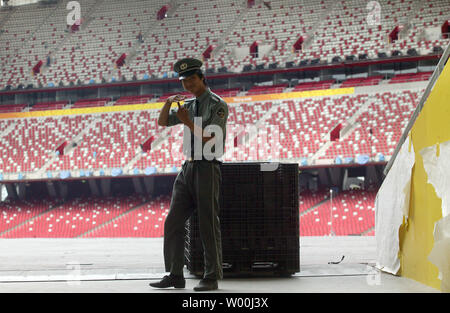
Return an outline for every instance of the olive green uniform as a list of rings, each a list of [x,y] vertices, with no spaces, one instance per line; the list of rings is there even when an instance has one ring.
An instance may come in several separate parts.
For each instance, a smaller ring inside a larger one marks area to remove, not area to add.
[[[206,160],[204,155],[201,160],[193,160],[199,156],[194,156],[193,149],[187,149],[189,145],[193,148],[193,133],[189,139],[186,125],[183,146],[183,150],[188,159],[183,163],[182,168],[174,183],[170,207],[164,226],[164,248],[165,270],[175,275],[182,275],[184,263],[184,240],[185,223],[196,209],[199,220],[199,229],[204,251],[204,261],[205,267],[204,278],[223,279],[221,237],[219,214],[219,191],[221,183],[221,176],[220,163],[214,160],[210,161]],[[184,106],[188,110],[190,119],[194,122],[194,116],[202,117],[202,130],[209,125],[217,125],[223,131],[223,147],[225,146],[226,128],[226,123],[228,116],[228,108],[226,103],[218,96],[211,92],[208,88],[202,95],[195,99],[186,100]],[[181,123],[175,112],[171,111],[168,118],[168,126],[173,126]],[[198,142],[201,142],[201,138],[197,138]],[[203,148],[206,143],[202,143]]]

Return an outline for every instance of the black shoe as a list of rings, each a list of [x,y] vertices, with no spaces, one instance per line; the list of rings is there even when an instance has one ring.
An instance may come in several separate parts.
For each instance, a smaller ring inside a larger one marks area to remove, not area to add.
[[[218,288],[218,284],[217,280],[214,279],[204,278],[199,283],[194,289],[196,291],[204,291],[217,290]]]
[[[182,277],[176,277],[167,275],[165,276],[164,276],[162,280],[158,282],[148,284],[152,287],[157,288],[167,288],[171,287],[180,288],[185,288],[185,279]]]

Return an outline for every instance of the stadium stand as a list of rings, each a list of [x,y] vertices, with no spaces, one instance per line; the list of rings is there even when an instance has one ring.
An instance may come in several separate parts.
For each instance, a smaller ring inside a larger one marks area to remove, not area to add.
[[[22,112],[25,107],[27,107],[27,104],[9,104],[11,105],[5,104],[7,105],[1,105],[0,108],[0,113],[17,112]]]
[[[53,102],[43,102],[37,103],[31,107],[30,111],[35,111],[54,110],[60,110],[64,108],[68,103],[67,101],[55,101]]]
[[[419,100],[419,96],[425,90],[408,90],[392,92],[378,93],[369,99],[370,103],[366,111],[362,113],[355,123],[357,126],[348,136],[335,143],[327,150],[324,159],[332,159],[338,156],[342,158],[350,157],[353,158],[359,154],[365,154],[371,156],[381,153],[386,156],[392,155],[396,145]]]
[[[164,222],[170,207],[170,195],[163,195],[150,200],[145,196],[75,198],[64,203],[49,199],[36,201],[11,200],[0,203],[0,238],[52,238],[57,237],[70,238],[81,237],[86,238],[109,237],[162,237],[164,230]],[[330,228],[337,235],[368,235],[374,226],[374,204],[376,192],[370,191],[355,190],[342,192],[334,197],[331,204],[328,191],[322,190],[317,192],[306,191],[300,194],[300,232],[302,236],[321,236],[330,234]],[[332,225],[329,223],[332,217]]]
[[[43,168],[49,171],[74,170],[87,169],[91,170],[121,168],[128,166],[142,170],[154,166],[157,170],[172,171],[173,167],[179,168],[184,158],[182,151],[183,128],[181,125],[168,129],[169,133],[165,135],[157,124],[158,110],[138,110],[97,114],[85,114],[72,116],[9,120],[9,123],[16,123],[15,129],[12,129],[0,139],[0,143],[5,154],[1,169],[5,172],[26,172]],[[397,92],[376,92],[353,95],[306,98],[255,102],[250,103],[242,102],[229,105],[228,134],[228,144],[233,144],[233,151],[224,157],[224,161],[256,161],[265,154],[254,154],[262,145],[254,140],[250,140],[248,145],[241,146],[237,144],[243,128],[258,124],[274,126],[279,130],[280,142],[280,159],[288,160],[313,157],[320,148],[329,142],[330,138],[326,135],[339,123],[345,123],[359,111],[360,115],[354,123],[356,127],[341,140],[333,143],[320,158],[334,160],[337,156],[354,158],[359,154],[367,154],[371,156],[381,153],[386,156],[391,155],[405,125],[412,113],[423,90],[401,90]],[[148,137],[164,136],[159,146],[143,155],[139,147]],[[75,140],[77,144],[67,154],[55,156],[56,147],[63,141]],[[151,95],[141,97],[123,97],[116,101],[113,105],[147,102]],[[61,107],[66,103],[43,104],[42,109]],[[97,99],[86,103],[93,104],[104,103],[109,99]],[[37,146],[29,140],[30,136],[43,144]],[[73,107],[77,107],[85,100],[76,102]]]
[[[92,170],[123,167],[128,164],[135,155],[136,151],[140,144],[144,142],[146,138],[158,132],[157,119],[157,112],[153,109],[152,111],[124,112],[108,114],[94,115],[88,115],[87,121],[90,122],[89,126],[85,125],[76,135],[81,136],[80,143],[68,154],[54,157],[54,161],[48,166],[47,170],[54,171],[76,169],[87,169]],[[57,123],[59,119],[55,117],[54,121]],[[74,137],[67,136],[67,140]]]
[[[40,118],[20,119],[14,120],[10,123],[14,128],[8,127],[9,132],[0,137],[0,145],[2,152],[2,162],[0,162],[0,169],[3,173],[14,172],[32,172],[40,169],[54,156],[57,145],[79,133],[89,122],[91,117],[80,116],[64,117],[60,119],[55,119],[51,117]]]
[[[192,96],[192,94],[188,92],[182,91],[184,92],[173,92],[167,93],[159,97],[158,101],[162,102],[166,100],[171,96],[178,94],[182,95],[188,98],[191,98]]]
[[[327,81],[308,82],[300,83],[294,87],[292,91],[294,92],[301,91],[315,90],[326,89],[330,89],[332,85],[337,81],[333,80],[325,80]]]
[[[229,88],[227,89],[214,89],[214,93],[215,93],[221,97],[223,98],[226,97],[235,97],[239,94],[240,90],[240,88]]]
[[[323,97],[317,98],[303,99],[284,101],[277,107],[277,109],[266,122],[270,124],[279,126],[280,134],[280,143],[283,148],[280,156],[282,159],[291,158],[312,157],[322,144],[329,140],[324,135],[330,131],[339,122],[344,121],[351,117],[361,106],[365,98],[362,94],[357,96]]]
[[[169,210],[170,202],[170,196],[160,196],[155,199],[149,201],[133,210],[127,212],[116,219],[99,227],[94,230],[87,233],[83,236],[84,238],[93,237],[162,237],[164,232],[164,222]]]
[[[115,101],[114,105],[119,105],[136,104],[147,103],[151,101],[152,98],[153,100],[153,95],[141,95],[139,96],[125,96],[121,97],[116,101]]]
[[[289,86],[286,84],[278,84],[280,85],[260,86],[254,85],[256,86],[254,86],[246,92],[246,95],[253,95],[264,94],[277,93],[281,93]]]
[[[162,237],[165,216],[168,208],[169,197],[140,206],[128,200],[101,200],[85,199],[81,202],[73,201],[41,214],[57,204],[45,203],[42,207],[34,205],[4,205],[1,238],[53,237]],[[362,235],[373,235],[374,216],[373,209],[374,194],[362,192],[343,192],[334,199],[332,217],[333,221],[332,229],[330,225],[330,204],[327,200],[326,191],[316,194],[301,194],[300,209],[301,216],[300,231],[303,236],[317,236],[328,235],[331,230],[337,235],[357,234]],[[288,148],[284,157],[295,157],[303,154],[295,146],[296,139],[290,134],[289,127],[283,128],[284,123],[294,123],[299,119],[305,118],[312,126],[322,118],[313,112],[325,112],[332,107],[335,116],[349,112],[355,112],[367,99],[368,95],[344,96],[334,98],[324,97],[320,100],[306,100],[284,101],[280,103],[262,102],[251,105],[244,103],[230,107],[230,122],[255,123],[276,105],[276,112],[271,120],[278,122],[285,135],[283,143]],[[94,122],[102,132],[88,132],[89,136],[84,138],[85,143],[79,147],[80,151],[88,151],[99,143],[109,148],[99,162],[90,160],[87,153],[82,156],[75,153],[65,161],[65,169],[107,166],[116,166],[125,164],[106,163],[108,159],[118,161],[125,153],[119,153],[119,157],[110,157],[114,147],[125,146],[126,139],[133,134],[142,134],[142,131],[119,132],[115,137],[116,130],[127,125],[144,125],[143,120],[149,121],[148,112],[113,113],[109,117],[102,115],[100,123],[93,116],[53,118],[45,119],[44,133],[38,133],[45,138],[51,128],[58,130],[61,135],[70,128],[73,132],[74,127],[61,127],[65,125],[78,126],[78,132],[89,128],[86,124]],[[390,125],[397,125],[400,118],[400,125],[412,111],[417,95],[409,91],[392,93],[376,93],[375,97],[380,103],[373,102],[367,111],[370,116],[362,114],[360,120],[362,129],[366,128],[365,121],[385,126],[377,132],[389,136]],[[177,163],[165,163],[169,159],[166,155],[158,159],[158,153],[168,149],[162,148],[150,153],[151,165],[158,167],[171,167]],[[24,137],[28,137],[30,129],[27,119],[9,121],[9,125],[21,125]],[[360,146],[365,142],[349,136],[343,144],[352,145],[352,139]],[[359,152],[364,148],[360,148],[349,151],[349,155]],[[32,158],[30,164],[40,164],[37,158]],[[113,144],[105,139],[108,135],[115,140]],[[23,168],[16,165],[15,170],[23,170],[27,168],[21,163]],[[394,136],[400,136],[400,132],[396,127]],[[46,155],[39,151],[31,155]],[[56,127],[49,127],[50,122],[56,123]],[[175,141],[168,140],[168,145],[174,145]],[[134,148],[145,136],[135,142]],[[314,126],[308,130],[313,134]],[[319,128],[327,129],[320,123]],[[247,157],[242,153],[237,157]],[[391,151],[380,150],[387,154]],[[82,160],[88,164],[76,162]],[[383,141],[379,147],[384,148]],[[289,155],[292,151],[298,154]],[[26,216],[19,212],[27,212]],[[392,121],[389,117],[397,118]],[[35,209],[27,210],[30,206]],[[294,112],[293,116],[287,112]],[[22,133],[19,127],[18,134]],[[11,156],[17,153],[12,151]],[[387,120],[389,125],[384,125]]]
[[[449,44],[448,34],[441,34],[442,25],[450,19],[450,4],[448,0],[402,1],[378,0],[383,9],[378,20],[369,20],[369,9],[356,0],[301,2],[294,0],[274,0],[268,5],[258,1],[248,7],[245,1],[202,0],[198,1],[171,1],[164,16],[156,13],[169,3],[162,1],[78,0],[84,13],[79,27],[69,27],[66,22],[67,10],[63,1],[52,4],[32,4],[8,10],[0,9],[0,90],[30,86],[42,88],[166,78],[176,78],[172,69],[174,61],[185,57],[203,57],[206,73],[259,71],[266,69],[350,63],[364,55],[371,59],[384,59],[396,55],[426,55]],[[224,155],[224,161],[265,161],[271,159],[260,140],[245,132],[244,126],[275,126],[279,131],[280,161],[318,160],[332,166],[337,158],[355,158],[359,155],[366,155],[373,159],[377,154],[390,157],[432,73],[429,69],[397,70],[335,76],[326,73],[318,77],[296,77],[290,81],[274,79],[270,84],[253,81],[238,87],[224,84],[213,91],[222,97],[235,97],[229,105],[228,144],[235,149]],[[139,92],[81,95],[76,92],[58,95],[53,100],[39,97],[27,104],[18,96],[15,102],[6,97],[0,113],[30,112],[37,115],[0,119],[0,182],[4,174],[25,175],[38,173],[55,177],[63,171],[102,171],[116,169],[142,174],[152,167],[157,173],[176,173],[185,158],[182,153],[183,126],[164,129],[157,125],[158,110],[147,108],[145,104],[164,101],[173,94],[183,94],[190,98],[191,94],[174,90],[147,91],[143,87]],[[144,196],[75,198],[62,203],[58,200],[0,200],[0,238],[52,237],[161,237],[170,201],[170,194],[151,199]],[[315,192],[305,191],[300,194],[300,233],[304,236],[343,235],[373,235],[375,191],[352,190],[338,192],[331,203],[327,189]],[[330,132],[339,124],[344,125],[346,132],[336,141],[330,141]],[[289,92],[319,91],[311,97],[285,97]],[[253,96],[284,93],[276,99],[249,101]],[[45,110],[81,109],[75,114],[68,112],[58,116]],[[354,91],[343,94],[320,93],[347,87]],[[141,145],[152,138],[149,151],[143,152]],[[136,104],[133,109],[117,107]]]
[[[131,197],[121,198],[116,196],[109,198],[79,198],[71,200],[62,204],[53,203],[53,208],[44,212],[34,210],[35,214],[24,223],[18,224],[10,229],[1,237],[6,238],[31,238],[36,237],[41,238],[46,237],[71,238],[79,236],[92,229],[109,221],[142,203],[142,199],[135,197]]]
[[[343,88],[353,87],[362,86],[367,86],[378,85],[381,81],[384,78],[381,76],[372,76],[374,77],[362,78],[354,78],[348,79],[343,82],[340,87]]]
[[[431,72],[425,72],[423,73],[416,73],[398,74],[393,77],[390,81],[389,83],[393,84],[396,83],[404,83],[422,81],[428,81],[432,74]]]
[[[46,211],[50,209],[54,203],[54,200],[48,199],[37,199],[33,200],[9,200],[0,202],[1,217],[0,215],[0,238],[9,231],[21,225],[25,224],[29,221]]]
[[[109,102],[112,100],[109,98],[98,98],[96,99],[82,99],[75,102],[71,107],[72,109],[77,108],[95,107],[100,106],[104,106]]]
[[[368,21],[368,9],[357,0],[325,1],[310,3],[299,3],[295,0],[271,1],[270,9],[261,2],[248,9],[241,1],[178,1],[169,10],[166,17],[158,21],[156,12],[167,3],[161,0],[149,4],[138,1],[94,1],[82,0],[79,4],[87,13],[78,32],[69,31],[66,21],[67,10],[61,2],[54,6],[35,4],[22,7],[9,12],[1,12],[4,22],[1,40],[7,44],[0,46],[0,59],[3,65],[1,70],[0,87],[32,84],[36,87],[62,84],[67,85],[76,83],[87,84],[94,82],[142,79],[146,77],[171,77],[173,60],[193,56],[201,57],[206,50],[211,51],[209,59],[205,59],[205,68],[215,71],[223,67],[232,72],[241,72],[246,65],[256,68],[262,64],[276,64],[281,67],[290,62],[297,64],[299,60],[317,60],[330,63],[334,57],[344,58],[364,54],[375,60],[383,52],[389,57],[392,51],[398,51],[402,55],[407,55],[409,50],[414,49],[421,55],[431,53],[435,47],[446,47],[449,39],[440,34],[442,25],[448,20],[449,4],[446,0],[430,1],[378,1],[384,9],[378,21]],[[393,42],[388,40],[390,33],[398,26],[402,26],[399,39]],[[307,38],[304,48],[295,50],[294,46],[301,35]],[[257,56],[248,49],[256,43],[261,51]],[[124,54],[124,65],[117,66],[116,61]],[[434,32],[433,36],[428,36],[424,29]],[[179,36],[181,30],[190,30],[183,36]],[[30,73],[39,64],[35,74]]]
[[[300,224],[302,236],[319,236],[330,235],[331,231],[338,236],[362,234],[368,234],[374,226],[375,211],[375,200],[376,192],[368,191],[353,190],[351,191],[342,191],[330,200],[325,191],[314,193],[307,192],[301,195],[300,199],[304,207],[310,207],[310,209],[301,209]],[[309,206],[314,203],[315,206]]]

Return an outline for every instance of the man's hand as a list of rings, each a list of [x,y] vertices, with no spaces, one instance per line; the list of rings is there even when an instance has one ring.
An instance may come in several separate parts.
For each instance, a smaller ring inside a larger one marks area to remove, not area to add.
[[[206,142],[215,137],[214,136],[203,136],[203,130],[201,126],[197,125],[196,126],[192,120],[190,119],[188,110],[183,107],[178,102],[178,107],[177,116],[183,124],[187,126],[194,135],[198,137],[196,134],[200,134],[202,141],[202,142]]]
[[[174,102],[178,102],[182,101],[186,99],[186,96],[180,95],[174,95],[167,98],[166,102],[169,102],[171,104]]]
[[[173,102],[177,102],[182,101],[187,98],[186,97],[182,95],[174,95],[168,98],[167,98],[165,103],[163,107],[160,112],[160,114],[158,118],[158,125],[161,126],[166,126],[168,125],[168,121],[169,111]]]
[[[180,121],[184,124],[188,126],[189,126],[193,123],[192,122],[190,119],[188,110],[180,105],[179,101],[178,104],[178,110],[176,114]]]

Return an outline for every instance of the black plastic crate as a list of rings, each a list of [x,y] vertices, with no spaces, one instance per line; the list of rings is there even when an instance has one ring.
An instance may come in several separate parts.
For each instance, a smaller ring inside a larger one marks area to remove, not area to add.
[[[298,164],[279,164],[278,169],[272,172],[261,171],[261,163],[223,163],[222,168],[222,182],[220,198],[220,217],[222,236],[222,250],[224,275],[270,274],[283,275],[290,275],[300,270],[300,261],[298,195]],[[192,273],[199,275],[203,274],[203,251],[198,226],[198,217],[195,212],[186,224],[185,259],[188,270]]]
[[[300,270],[300,262],[299,249],[282,251],[276,250],[271,251],[263,250],[242,250],[238,251],[234,250],[230,251],[223,250],[223,271],[225,277],[234,276],[267,274],[283,276],[292,275]],[[185,257],[188,270],[192,273],[199,276],[203,275],[204,266],[202,253],[196,253],[192,254],[186,249]]]

